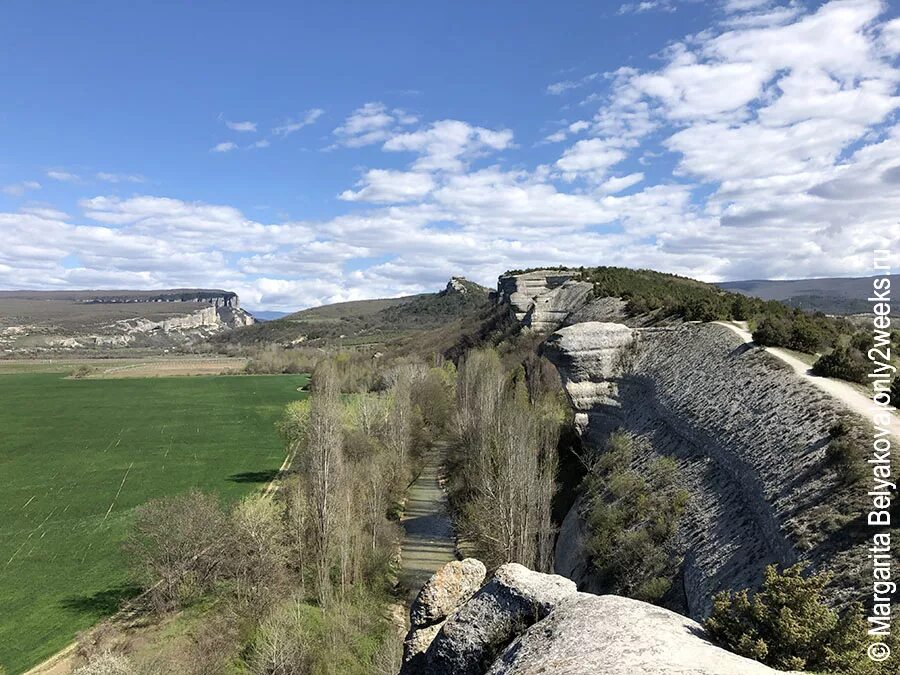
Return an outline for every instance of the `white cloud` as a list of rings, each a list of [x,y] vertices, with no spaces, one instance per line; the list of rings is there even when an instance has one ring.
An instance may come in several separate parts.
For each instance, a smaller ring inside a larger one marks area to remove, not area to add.
[[[583,87],[600,77],[601,73],[592,73],[577,80],[567,80],[555,82],[547,86],[546,93],[553,95],[560,95],[571,90]]]
[[[324,110],[319,108],[314,108],[307,111],[301,116],[295,119],[289,118],[280,125],[275,127],[272,131],[275,135],[283,136],[287,136],[305,127],[313,124],[324,114]]]
[[[403,127],[413,124],[417,121],[416,117],[400,109],[389,110],[382,102],[368,102],[356,110],[339,126],[333,132],[339,145],[352,148],[365,146],[385,141],[398,132]]]
[[[80,177],[73,173],[62,170],[48,170],[46,173],[47,177],[60,182],[80,182]]]
[[[356,191],[348,190],[341,193],[338,198],[347,201],[360,201],[378,203],[389,203],[406,202],[422,198],[429,194],[435,187],[435,182],[429,173],[396,171],[373,169],[368,171],[358,185],[362,188]]]
[[[260,149],[269,147],[271,144],[268,139],[262,139],[249,145],[248,148],[253,149]]]
[[[227,141],[229,142],[221,142],[211,148],[210,152],[220,153],[224,153],[232,151],[238,148],[237,144],[233,142]]]
[[[556,166],[566,174],[570,176],[587,172],[598,175],[602,175],[612,166],[625,159],[626,155],[624,151],[611,145],[611,142],[605,139],[595,138],[579,141],[565,151],[562,157],[556,162]]]
[[[238,122],[226,120],[225,125],[230,129],[239,132],[257,132],[257,123],[250,121],[242,121]]]
[[[389,151],[411,151],[420,155],[413,165],[417,171],[460,171],[465,168],[469,159],[509,148],[512,144],[513,132],[507,129],[495,130],[472,126],[467,123],[456,120],[442,120],[432,123],[429,127],[412,132],[396,134],[387,139],[383,147]]]
[[[41,184],[36,181],[23,181],[18,183],[7,185],[2,188],[2,192],[11,196],[22,196],[28,191],[36,190],[41,188]]]

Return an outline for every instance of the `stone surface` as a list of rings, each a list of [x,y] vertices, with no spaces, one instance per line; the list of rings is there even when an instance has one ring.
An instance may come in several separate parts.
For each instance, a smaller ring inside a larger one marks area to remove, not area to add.
[[[414,627],[408,632],[404,641],[403,662],[403,673],[419,673],[424,672],[427,649],[443,626],[443,621],[435,624],[419,628]]]
[[[517,635],[530,625],[544,618],[563,599],[576,593],[575,583],[560,576],[537,573],[513,562],[500,567],[492,579],[467,602],[448,618],[428,649],[425,670],[419,671],[431,675],[481,675],[500,651]]]
[[[571,280],[574,275],[573,271],[557,270],[537,270],[515,275],[502,275],[498,281],[498,291],[500,302],[509,306],[519,321],[524,321],[534,302],[535,298],[556,288]]]
[[[584,282],[570,280],[557,287],[537,295],[532,301],[524,319],[524,324],[536,332],[545,333],[552,332],[561,326],[570,314],[582,307],[588,302],[592,289],[592,284]]]
[[[563,601],[543,620],[535,624],[508,646],[487,671],[488,675],[751,675],[767,675],[780,672],[755,661],[741,657],[716,646],[707,640],[700,624],[668,610],[635,600],[616,596],[600,596],[580,593]]]
[[[410,615],[411,624],[416,627],[427,626],[444,619],[473,595],[483,584],[486,574],[486,568],[482,562],[473,558],[468,558],[461,561],[453,561],[446,564],[433,575],[422,588],[411,606]]]

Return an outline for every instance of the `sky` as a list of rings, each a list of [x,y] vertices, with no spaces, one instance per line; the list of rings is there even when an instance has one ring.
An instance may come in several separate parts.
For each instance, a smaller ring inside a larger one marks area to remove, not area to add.
[[[706,280],[872,275],[872,249],[890,248],[900,268],[900,3],[859,0],[787,3],[762,0],[603,2],[520,0],[429,2],[233,2],[5,0],[0,13],[0,289],[47,289],[208,287],[236,291],[248,308],[289,311],[325,303],[438,290],[455,274],[492,286],[505,269],[555,265],[617,265],[673,272]]]

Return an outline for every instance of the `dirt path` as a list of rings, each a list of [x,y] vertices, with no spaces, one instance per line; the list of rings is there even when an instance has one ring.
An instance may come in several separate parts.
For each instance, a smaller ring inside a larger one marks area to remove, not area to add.
[[[434,572],[447,562],[457,559],[454,533],[447,506],[446,497],[439,483],[440,466],[444,455],[442,447],[429,452],[421,472],[409,488],[405,511],[401,521],[404,531],[401,547],[401,564],[400,583],[407,592],[408,603],[413,600],[421,587]]]
[[[842,402],[845,406],[869,420],[875,407],[871,400],[849,384],[836,379],[813,375],[808,364],[787,352],[781,349],[773,347],[763,347],[766,351],[790,366],[800,376],[809,381],[816,387]],[[716,323],[728,328],[742,338],[745,343],[753,343],[752,334],[747,330],[745,325],[733,322],[717,321]],[[896,423],[900,421],[896,413],[892,413],[895,422],[894,429],[898,428]],[[900,436],[896,430],[891,436],[900,442]]]

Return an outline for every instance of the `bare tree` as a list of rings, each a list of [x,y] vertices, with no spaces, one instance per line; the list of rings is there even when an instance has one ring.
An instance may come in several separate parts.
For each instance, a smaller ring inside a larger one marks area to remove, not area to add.
[[[334,532],[336,523],[335,513],[343,469],[342,444],[342,409],[339,393],[339,380],[334,365],[329,361],[323,361],[318,365],[313,374],[309,421],[301,457],[302,470],[308,482],[312,516],[313,545],[315,556],[316,582],[318,599],[321,604],[326,604],[330,598],[331,588],[330,574]]]
[[[151,501],[138,508],[134,527],[124,547],[137,580],[148,587],[148,595],[155,608],[160,611],[179,606],[183,601],[195,597],[210,587],[221,573],[228,536],[228,526],[226,517],[215,497],[197,492],[189,493]]]

